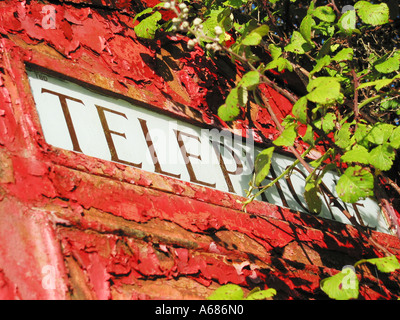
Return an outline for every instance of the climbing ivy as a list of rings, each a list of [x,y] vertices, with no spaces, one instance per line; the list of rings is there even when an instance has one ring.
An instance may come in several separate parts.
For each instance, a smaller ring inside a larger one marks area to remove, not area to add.
[[[360,284],[359,277],[356,272],[356,268],[365,263],[374,265],[381,272],[386,273],[390,273],[400,269],[400,264],[396,257],[392,255],[389,255],[385,257],[359,260],[353,265],[344,266],[341,271],[334,275],[321,280],[320,285],[321,290],[328,295],[331,299],[340,300],[358,299],[360,290]],[[272,299],[277,293],[276,289],[270,288],[262,290],[258,287],[255,288],[245,297],[244,293],[241,287],[235,284],[230,283],[217,288],[208,298],[208,300],[265,300]]]
[[[359,295],[359,281],[355,270],[360,264],[367,263],[375,265],[379,272],[390,273],[396,270],[400,269],[400,265],[396,257],[392,255],[381,258],[363,259],[355,263],[354,266],[345,266],[340,272],[333,276],[323,279],[320,283],[321,288],[331,299],[342,300],[357,299]]]
[[[272,0],[268,1],[248,0],[211,0],[186,2],[178,0],[167,0],[136,15],[135,19],[141,20],[134,29],[138,37],[152,39],[160,32],[186,34],[189,38],[187,43],[188,51],[200,45],[210,58],[224,55],[243,67],[245,71],[235,87],[228,92],[224,103],[219,107],[218,116],[228,122],[242,116],[251,100],[269,112],[280,133],[273,141],[274,145],[260,152],[255,161],[254,177],[249,183],[248,200],[243,203],[244,207],[284,177],[292,173],[296,165],[302,164],[309,174],[305,180],[304,197],[311,213],[319,214],[322,206],[320,192],[328,193],[330,199],[356,227],[362,222],[353,218],[324,185],[322,178],[329,171],[336,170],[340,177],[336,186],[336,193],[343,202],[352,204],[364,198],[373,196],[379,201],[388,222],[399,237],[400,233],[391,199],[400,195],[400,188],[390,176],[390,171],[400,178],[399,171],[394,167],[400,143],[400,93],[399,6],[393,1],[353,1],[331,0]],[[382,272],[391,272],[400,268],[399,262],[383,248],[387,257],[361,260],[353,266],[345,268],[337,274],[321,281],[321,289],[330,297],[336,299],[348,299],[357,298],[359,294],[359,280],[354,269],[363,263],[373,264]],[[261,93],[265,85],[273,88],[293,103],[292,113],[283,119],[279,119]],[[287,149],[297,158],[281,175],[263,185],[269,173],[273,152],[278,149]],[[228,284],[217,289],[210,299],[245,299],[242,289],[238,285]],[[297,74],[304,87],[297,90],[277,81],[276,72],[283,74]],[[274,288],[250,293],[246,299],[264,299],[276,295]],[[310,163],[306,160],[309,153],[316,148],[325,149],[321,156]],[[160,12],[171,10],[176,14],[171,21],[163,21]],[[307,146],[305,152],[299,152],[296,146],[300,141]]]
[[[187,44],[189,50],[201,45],[210,57],[225,55],[246,70],[237,84],[227,95],[224,104],[219,107],[218,116],[225,121],[231,121],[241,116],[251,100],[268,110],[280,133],[273,142],[274,146],[263,151],[256,157],[254,178],[250,182],[248,201],[244,202],[244,207],[278,180],[262,185],[269,172],[272,154],[277,148],[289,150],[296,158],[293,165],[302,164],[309,174],[305,182],[304,197],[311,213],[319,214],[322,206],[320,195],[321,189],[354,225],[363,223],[351,217],[347,211],[324,185],[322,178],[330,170],[334,169],[340,176],[335,192],[343,202],[352,204],[366,197],[375,196],[383,207],[386,219],[396,233],[400,235],[396,217],[386,187],[391,186],[391,192],[400,193],[400,188],[387,173],[392,170],[400,143],[400,130],[399,124],[400,106],[399,80],[400,76],[400,51],[397,44],[378,49],[370,44],[375,32],[394,23],[391,17],[399,20],[397,7],[382,1],[360,1],[344,6],[340,0],[319,1],[283,0],[266,1],[248,0],[210,0],[187,3],[173,0],[164,2],[139,14],[140,23],[135,26],[135,31],[139,37],[153,39],[157,32],[178,32],[186,34],[190,39]],[[284,119],[278,119],[261,93],[264,85],[272,87],[293,103],[293,112]],[[297,73],[305,88],[302,93],[296,93],[273,79],[275,71]],[[317,147],[325,149],[324,155],[310,163],[306,160],[308,153]],[[171,21],[162,21],[160,11],[171,10],[177,15]],[[303,154],[295,147],[299,141],[305,143],[309,147]],[[279,178],[294,171],[292,165]]]
[[[235,284],[226,284],[216,289],[208,298],[208,300],[264,300],[269,299],[276,295],[276,290],[272,288],[267,289],[263,290],[257,287],[252,290],[248,293],[246,297],[241,287]]]

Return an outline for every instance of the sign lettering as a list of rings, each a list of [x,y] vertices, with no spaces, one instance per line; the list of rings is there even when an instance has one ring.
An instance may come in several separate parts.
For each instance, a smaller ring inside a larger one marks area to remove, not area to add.
[[[252,177],[255,156],[262,150],[255,146],[250,131],[234,135],[229,130],[205,129],[174,119],[149,108],[138,107],[123,99],[111,98],[85,88],[76,84],[32,71],[28,71],[29,80],[45,139],[50,144],[56,147],[115,162],[211,188],[239,195],[245,197],[248,184]],[[302,166],[298,166],[289,177],[281,180],[263,194],[258,199],[298,211],[309,212],[303,196],[307,173]],[[353,216],[361,216],[365,224],[383,232],[387,232],[387,226],[380,212],[380,208],[374,200],[368,198],[351,207],[344,205]],[[269,175],[264,184],[276,178],[292,163],[292,158],[276,153],[273,158]],[[349,223],[337,208],[331,206],[327,196],[322,193],[323,207],[320,216]],[[327,173],[323,180],[326,186],[335,194],[335,185],[338,178],[334,173]]]

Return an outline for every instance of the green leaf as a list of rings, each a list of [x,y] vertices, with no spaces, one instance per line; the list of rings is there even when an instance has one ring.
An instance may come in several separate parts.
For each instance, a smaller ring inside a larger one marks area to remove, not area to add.
[[[367,148],[369,145],[369,144],[366,138],[368,135],[371,129],[371,127],[367,125],[360,123],[357,126],[357,128],[354,134],[354,138],[357,143]]]
[[[137,19],[143,15],[153,12],[154,8],[148,8],[144,10],[139,13],[136,14],[132,21],[133,24]]]
[[[352,163],[356,163],[369,164],[369,154],[368,150],[364,147],[360,145],[355,145],[352,150],[346,152],[341,158],[342,162]]]
[[[336,18],[336,15],[332,7],[325,6],[321,6],[314,9],[312,13],[313,15],[314,16],[323,21],[328,22],[334,22]]]
[[[239,83],[239,85],[248,89],[249,90],[251,90],[253,87],[258,85],[260,81],[260,76],[258,71],[249,71],[243,76]]]
[[[316,64],[310,74],[312,75],[320,71],[326,66],[330,64],[331,60],[330,56],[328,55],[326,55],[319,59],[318,59]]]
[[[321,129],[326,133],[328,133],[332,131],[335,127],[335,122],[337,119],[335,114],[331,112],[328,112],[323,116],[314,121],[314,125],[319,129]]]
[[[262,39],[261,35],[257,33],[250,33],[249,35],[245,36],[241,43],[244,45],[259,45]]]
[[[370,142],[377,145],[380,145],[388,141],[388,140],[391,136],[395,126],[390,124],[384,123],[376,123],[372,128],[366,138]]]
[[[294,31],[290,42],[285,48],[286,51],[295,53],[299,54],[303,54],[311,50],[313,46],[306,41],[299,31]]]
[[[269,173],[271,161],[275,147],[270,147],[260,152],[257,156],[255,162],[255,186],[259,186]]]
[[[358,1],[354,6],[359,16],[364,23],[369,24],[375,26],[384,24],[389,22],[389,9],[386,3],[372,4],[366,1]]]
[[[137,36],[143,38],[150,39],[154,39],[155,33],[159,26],[158,25],[158,21],[161,20],[162,16],[160,12],[157,11],[150,16],[142,20],[139,24],[134,27],[134,30]]]
[[[307,96],[308,100],[323,105],[331,104],[336,101],[340,99],[342,95],[340,91],[341,87],[338,78],[330,77],[319,77],[310,81],[307,87],[308,92],[311,92]]]
[[[225,32],[230,30],[233,24],[232,20],[230,16],[230,8],[222,7],[221,8],[215,9],[210,10],[208,17],[203,23],[203,29],[204,33],[208,35],[209,37],[214,38],[217,36],[215,32],[215,27],[217,26],[221,27],[224,32],[219,36],[220,41],[225,39]],[[202,41],[211,42],[213,40],[204,39]]]
[[[344,48],[335,55],[332,59],[333,60],[337,62],[344,61],[351,61],[353,58],[354,52],[352,48]]]
[[[314,20],[310,14],[307,14],[303,19],[300,26],[300,32],[303,37],[307,42],[311,43],[312,33],[312,27],[316,25],[315,21]]]
[[[247,88],[240,86],[238,88],[238,100],[239,106],[240,106],[244,107],[247,103],[248,99],[248,92]]]
[[[339,30],[347,35],[350,35],[355,32],[359,32],[356,28],[356,12],[353,10],[349,10],[344,13],[341,17],[338,22]]]
[[[314,145],[315,143],[314,138],[314,134],[312,126],[308,125],[307,124],[307,128],[305,133],[302,139],[304,139],[302,140],[310,145]]]
[[[282,53],[282,49],[281,48],[277,46],[272,43],[268,46],[272,59],[274,60],[280,57]]]
[[[400,107],[400,100],[390,99],[386,100],[381,101],[380,105],[380,109],[383,110],[394,110],[398,111]]]
[[[241,102],[244,103],[242,102],[244,101],[240,101],[239,92],[239,88],[237,87],[232,89],[230,93],[229,93],[224,105],[221,106],[218,110],[218,114],[220,118],[224,121],[231,121],[235,119],[239,114],[240,113],[240,109],[239,107]]]
[[[265,299],[273,297],[277,293],[275,289],[271,288],[269,288],[269,289],[257,291],[253,293],[249,294],[249,296],[244,300],[265,300]]]
[[[259,45],[261,41],[263,36],[267,35],[269,31],[269,27],[267,25],[263,25],[253,30],[242,39],[241,43],[244,45]]]
[[[297,124],[294,123],[287,125],[284,130],[281,134],[273,143],[277,146],[292,146],[297,136],[296,125]]]
[[[374,182],[374,178],[372,174],[358,165],[347,168],[343,175],[340,177],[336,187],[336,190],[339,196],[344,202],[353,203],[357,202],[361,198],[365,198],[373,195]]]
[[[307,181],[305,187],[304,197],[308,206],[309,212],[312,214],[318,215],[321,211],[322,206],[322,202],[320,196],[318,184],[313,181]]]
[[[216,289],[213,294],[211,294],[208,298],[208,300],[243,300],[244,296],[242,288],[240,286],[233,284],[226,284]]]
[[[395,71],[399,70],[400,66],[400,61],[398,57],[393,57],[386,59],[382,62],[375,64],[374,67],[378,72],[388,74],[386,73],[391,73]]]
[[[335,31],[335,26],[332,24],[327,22],[321,21],[320,23],[313,27],[313,29],[315,32],[315,34],[320,34],[324,36],[331,37],[334,35]]]
[[[331,52],[332,43],[332,39],[331,37],[324,41],[324,42],[321,48],[318,52],[316,59],[319,60],[325,56],[329,55]]]
[[[395,149],[399,149],[400,147],[400,127],[396,127],[393,131],[390,137],[390,145]]]
[[[375,86],[375,89],[378,91],[382,89],[382,88],[391,84],[397,77],[395,77],[391,79],[381,79],[373,81],[363,83],[359,85],[357,89],[362,89],[366,87]]]
[[[232,7],[237,9],[241,7],[247,3],[247,0],[228,0],[223,3],[224,5]]]
[[[293,67],[290,62],[286,59],[282,57],[278,57],[278,58],[274,60],[267,64],[267,65],[265,68],[265,70],[273,69],[277,68],[279,72],[280,72],[286,69],[290,71],[290,72],[293,71]]]
[[[383,257],[381,258],[363,259],[356,263],[356,265],[360,263],[367,262],[376,265],[379,271],[387,273],[395,272],[393,271],[400,269],[400,264],[396,256],[392,255],[392,256]]]
[[[352,267],[344,267],[341,272],[331,277],[323,279],[320,284],[321,289],[332,299],[341,300],[357,299],[359,294],[359,282],[356,274]]]
[[[369,155],[370,163],[371,165],[380,170],[385,171],[390,170],[393,164],[393,161],[396,155],[394,149],[388,144],[383,144],[376,147],[372,150],[370,152],[370,157]]]
[[[326,133],[328,133],[332,131],[335,127],[336,115],[334,114],[335,113],[329,112],[325,115],[324,115],[321,122],[322,122],[322,130]]]
[[[336,132],[334,137],[335,139],[335,144],[344,149],[348,147],[352,142],[350,130],[351,125],[352,124],[347,122],[342,125],[341,129]]]
[[[293,105],[292,112],[294,116],[295,116],[297,120],[304,124],[308,123],[307,122],[307,99],[306,97],[302,97]]]

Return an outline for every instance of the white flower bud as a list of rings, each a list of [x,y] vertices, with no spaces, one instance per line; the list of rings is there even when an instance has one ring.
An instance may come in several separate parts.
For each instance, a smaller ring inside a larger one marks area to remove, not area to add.
[[[166,9],[170,9],[171,7],[171,3],[169,2],[165,2],[164,5],[165,10]]]
[[[187,48],[191,50],[192,49],[193,49],[195,45],[195,41],[191,39],[190,39],[187,44]]]
[[[217,51],[220,50],[220,47],[218,43],[215,42],[211,44],[211,47],[213,51]]]
[[[201,19],[197,17],[197,19],[196,17],[193,21],[193,25],[196,26],[200,25],[202,23],[202,19]]]
[[[187,7],[185,3],[180,3],[179,6],[180,9],[182,10],[186,8]]]
[[[178,25],[181,21],[181,19],[176,17],[175,16],[172,20],[172,22],[174,25]]]
[[[217,36],[221,35],[223,32],[222,28],[220,26],[216,26],[214,29],[215,32]]]
[[[187,21],[183,21],[180,27],[181,30],[186,30],[189,26],[189,22]]]

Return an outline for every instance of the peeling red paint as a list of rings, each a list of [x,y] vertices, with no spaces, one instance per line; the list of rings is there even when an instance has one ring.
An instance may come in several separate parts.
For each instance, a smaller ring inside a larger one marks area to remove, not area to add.
[[[131,0],[80,0],[49,2],[57,10],[55,29],[45,29],[42,25],[44,2],[0,1],[0,291],[0,299],[170,299],[191,298],[204,299],[220,285],[234,282],[249,291],[255,286],[276,288],[279,299],[311,299],[326,298],[319,288],[319,281],[362,258],[381,256],[379,249],[371,246],[355,228],[256,201],[248,206],[246,213],[242,211],[239,197],[122,165],[55,148],[45,143],[25,72],[26,63],[56,72],[85,83],[123,95],[153,108],[199,124],[245,129],[250,125],[244,117],[229,125],[218,119],[215,112],[236,80],[236,73],[244,73],[238,66],[231,66],[226,75],[220,74],[218,65],[207,58],[199,47],[192,51],[187,51],[184,36],[170,36],[149,42],[136,38],[131,21],[134,14]],[[383,284],[372,270],[362,271],[368,285],[361,286],[361,295],[367,299],[395,299],[400,295],[399,272],[389,275]],[[252,110],[259,137],[272,138],[278,133],[267,112],[252,104]],[[264,94],[280,119],[291,113],[291,104],[273,89],[265,86]],[[400,241],[392,236],[371,232],[371,237],[400,258]],[[163,11],[163,18],[168,19],[167,11]]]

